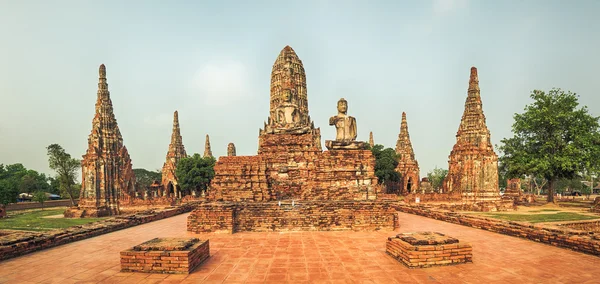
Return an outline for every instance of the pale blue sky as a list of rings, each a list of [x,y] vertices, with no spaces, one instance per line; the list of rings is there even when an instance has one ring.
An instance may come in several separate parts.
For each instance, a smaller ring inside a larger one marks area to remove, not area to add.
[[[368,140],[369,131],[373,131],[376,143],[393,148],[398,135],[402,111],[406,111],[411,138],[422,176],[436,166],[446,168],[448,156],[454,143],[467,92],[470,66],[478,67],[484,111],[494,144],[511,134],[512,115],[523,110],[531,90],[558,87],[576,92],[596,116],[600,115],[600,81],[597,74],[600,63],[600,1],[308,1],[50,1],[0,0],[0,164],[22,163],[27,167],[49,174],[45,146],[57,142],[78,159],[85,153],[94,112],[99,64],[106,63],[109,86],[117,120],[135,168],[157,169],[162,168],[170,139],[173,111],[178,110],[184,144],[188,153],[202,153],[205,134],[210,133],[213,155],[225,155],[228,142],[235,142],[238,155],[256,155],[259,129],[268,116],[270,73],[274,60],[285,45],[292,46],[303,62],[306,71],[310,115],[322,132],[322,141],[335,138],[335,129],[327,125],[328,117],[336,113],[336,102],[341,96],[349,100],[349,114],[357,118],[359,140]]]

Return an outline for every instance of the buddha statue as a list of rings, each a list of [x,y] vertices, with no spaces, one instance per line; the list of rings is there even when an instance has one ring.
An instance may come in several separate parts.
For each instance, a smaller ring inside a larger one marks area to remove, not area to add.
[[[279,105],[276,109],[276,113],[275,117],[276,119],[275,124],[277,128],[293,128],[297,125],[299,121],[299,117],[298,108],[296,104],[292,103],[292,98],[290,89],[284,90],[282,95],[283,103]]]
[[[329,120],[329,125],[336,126],[336,138],[334,141],[328,140],[326,142],[326,147],[330,150],[362,150],[366,149],[368,144],[366,142],[356,141],[357,133],[356,119],[354,117],[347,115],[348,103],[343,97],[338,101],[337,106],[338,113],[336,116],[332,116]]]
[[[343,142],[355,141],[357,136],[356,119],[353,117],[347,115],[347,102],[343,97],[338,101],[337,106],[338,113],[336,116],[332,116],[329,120],[329,125],[334,125],[336,128],[336,141],[345,141]]]

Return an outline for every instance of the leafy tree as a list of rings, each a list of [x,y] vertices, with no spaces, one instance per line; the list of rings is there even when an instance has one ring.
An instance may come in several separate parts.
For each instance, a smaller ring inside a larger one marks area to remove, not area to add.
[[[437,165],[432,171],[428,172],[427,176],[433,188],[438,190],[443,187],[443,182],[446,177],[448,173],[447,169],[438,168]]]
[[[33,196],[33,200],[40,203],[42,206],[42,210],[44,207],[44,203],[47,199],[46,193],[42,191],[36,191]]]
[[[48,177],[49,185],[48,193],[49,191],[50,193],[60,195],[60,183],[58,179],[53,177]]]
[[[10,203],[13,203],[17,201],[18,189],[18,184],[11,172],[10,169],[14,169],[13,165],[5,166],[2,164],[0,164],[0,206],[4,207]]]
[[[525,107],[525,112],[521,114],[515,114],[512,129],[514,137],[502,139],[499,149],[502,154],[499,161],[505,165],[508,177],[516,177],[524,175],[533,175],[537,177],[542,177],[548,181],[548,202],[555,202],[554,197],[557,181],[561,179],[572,179],[579,173],[587,170],[597,171],[599,165],[600,143],[599,118],[589,114],[586,106],[579,108],[578,98],[576,94],[558,89],[552,89],[547,93],[535,89],[530,96],[534,101]]]
[[[391,148],[384,148],[384,145],[376,144],[370,149],[375,157],[375,174],[377,177],[380,184],[385,184],[389,182],[396,182],[400,181],[401,175],[397,172],[395,170],[398,164],[399,157],[395,150]]]
[[[77,172],[81,165],[79,160],[72,158],[70,154],[66,153],[64,149],[59,144],[50,144],[47,148],[49,159],[49,165],[51,169],[55,170],[57,174],[56,177],[59,181],[61,192],[62,192],[69,196],[72,206],[75,206],[75,197],[78,190],[74,188]]]
[[[145,188],[151,185],[154,180],[159,180],[159,182],[162,178],[162,173],[159,171],[151,171],[141,168],[137,168],[139,169],[133,169],[136,179],[136,183],[143,188]]]
[[[50,187],[48,183],[48,178],[42,172],[41,174],[34,170],[28,170],[24,176],[22,177],[21,182],[19,188],[21,193],[32,193],[38,191],[45,191],[43,192],[49,191]]]
[[[203,157],[196,153],[193,156],[180,159],[175,172],[178,182],[178,183],[182,190],[186,191],[199,190],[203,190],[207,189],[210,182],[214,176],[214,167],[216,160],[212,157]]]

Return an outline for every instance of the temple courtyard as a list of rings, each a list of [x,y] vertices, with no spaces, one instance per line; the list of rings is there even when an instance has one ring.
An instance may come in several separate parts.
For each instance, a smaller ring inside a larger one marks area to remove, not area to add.
[[[599,263],[597,257],[535,242],[404,213],[399,213],[400,229],[395,231],[359,232],[292,232],[217,234],[196,234],[185,231],[188,213],[37,252],[0,262],[0,283],[284,283],[452,283],[597,283],[594,274]],[[156,237],[196,237],[210,240],[210,258],[188,275],[176,275],[120,272],[119,252]],[[413,231],[438,231],[473,245],[473,263],[457,265],[416,269],[409,269],[385,253],[386,238],[398,233]]]

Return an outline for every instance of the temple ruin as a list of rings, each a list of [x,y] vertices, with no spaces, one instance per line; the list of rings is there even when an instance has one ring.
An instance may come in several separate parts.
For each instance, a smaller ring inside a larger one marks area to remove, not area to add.
[[[132,169],[131,159],[125,146],[114,113],[107,82],[105,65],[101,64],[99,68],[99,79],[95,115],[92,122],[92,129],[88,139],[88,148],[82,160],[82,185],[78,207],[68,209],[64,215],[68,217],[91,216],[98,217],[103,216],[116,215],[120,213],[120,201],[135,198],[135,176]]]
[[[486,119],[482,107],[477,69],[473,66],[471,70],[468,91],[468,95],[466,99],[464,112],[456,136],[456,142],[449,156],[449,170],[443,184],[444,193],[453,193],[457,192],[461,194],[463,201],[471,203],[492,203],[497,205],[502,201],[499,193],[498,172],[498,158],[493,149],[490,138],[490,132],[486,125]]]
[[[182,141],[182,137],[180,133],[180,128],[178,116],[178,112],[176,110],[174,113],[172,134],[171,139],[166,157],[166,160],[162,168],[162,179],[161,183],[162,187],[158,194],[159,196],[168,197],[180,198],[183,196],[175,173],[179,160],[187,157],[186,151]]]
[[[330,118],[329,124],[336,127],[336,140],[326,141],[328,151],[322,151],[320,129],[315,127],[309,116],[305,71],[302,63],[293,49],[287,45],[280,53],[273,66],[271,76],[270,111],[263,128],[259,130],[258,154],[254,156],[225,156],[219,158],[214,168],[215,175],[211,182],[209,200],[216,202],[199,206],[188,218],[188,230],[194,232],[223,231],[232,233],[240,231],[319,230],[374,230],[380,228],[392,229],[397,227],[397,218],[390,203],[376,201],[378,193],[377,180],[374,172],[375,160],[365,141],[357,141],[356,118],[347,115],[348,103],[343,97],[337,104],[338,114]]]
[[[419,177],[420,177],[418,161],[416,160],[409,133],[407,124],[406,113],[403,111],[400,130],[397,141],[395,151],[399,157],[398,164],[395,170],[401,175],[400,188],[400,193],[415,193],[419,188]]]
[[[229,143],[227,147],[227,156],[236,156],[236,149],[234,143]]]
[[[206,133],[205,145],[204,150],[203,157],[213,157],[213,156],[210,143],[209,135],[207,134]]]

